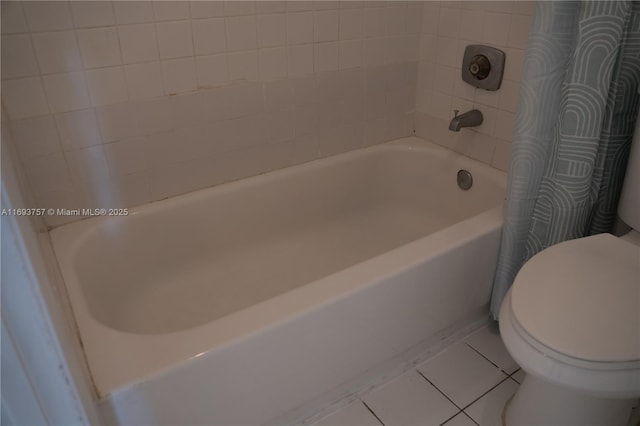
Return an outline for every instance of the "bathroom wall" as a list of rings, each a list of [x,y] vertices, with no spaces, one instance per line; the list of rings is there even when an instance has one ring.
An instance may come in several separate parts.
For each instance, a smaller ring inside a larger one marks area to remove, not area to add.
[[[133,206],[219,183],[412,134],[413,130],[422,2],[271,2],[12,2],[2,1],[2,102],[8,113],[18,153],[38,207],[87,208]],[[48,226],[54,226],[80,217],[46,216]]]
[[[520,83],[526,45],[531,24],[534,2],[522,1],[499,1],[491,2],[456,2],[424,3],[420,42],[420,55],[418,85],[416,100],[416,118],[415,129],[417,135],[500,169],[507,170],[510,153],[510,147],[515,121],[515,113],[520,91]],[[470,44],[484,44],[501,49],[506,55],[504,78],[499,91],[488,91],[475,88],[461,80],[461,63],[465,47]],[[465,128],[458,132],[447,131],[455,108],[462,113],[474,108],[478,109],[483,113],[484,123],[476,128]]]

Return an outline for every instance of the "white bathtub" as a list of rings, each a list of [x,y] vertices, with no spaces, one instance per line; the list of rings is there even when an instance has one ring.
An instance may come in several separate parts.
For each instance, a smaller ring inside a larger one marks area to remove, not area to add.
[[[501,230],[505,174],[416,138],[408,138],[172,198],[136,208],[126,217],[101,217],[77,222],[53,230],[50,234],[75,314],[94,381],[112,420],[124,424],[259,424],[273,422],[447,329],[463,324],[487,309]],[[474,175],[474,186],[466,192],[456,186],[457,170],[467,169]]]

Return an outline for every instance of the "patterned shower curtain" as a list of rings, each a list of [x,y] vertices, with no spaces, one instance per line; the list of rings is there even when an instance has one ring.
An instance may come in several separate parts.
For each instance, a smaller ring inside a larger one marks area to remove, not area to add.
[[[491,304],[492,315],[497,320],[501,303],[521,266],[540,250],[562,241],[610,231],[614,222],[638,107],[638,86],[640,78],[640,1],[552,2],[538,1],[528,45],[511,155],[504,226]]]

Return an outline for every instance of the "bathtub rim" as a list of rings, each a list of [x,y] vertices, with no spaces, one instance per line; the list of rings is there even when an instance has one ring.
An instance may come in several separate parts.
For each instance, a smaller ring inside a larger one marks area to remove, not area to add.
[[[478,236],[502,227],[504,206],[500,205],[411,242],[294,289],[213,321],[184,330],[159,334],[138,334],[109,328],[92,316],[77,280],[68,278],[78,249],[105,221],[118,218],[98,217],[67,224],[52,230],[50,236],[69,297],[79,333],[99,396],[104,397],[124,386],[131,386],[179,367],[196,358],[217,352],[278,326],[315,311],[335,301],[355,294],[370,286],[379,285],[386,280]],[[288,173],[294,173],[301,167],[323,167],[327,162],[336,161],[336,157],[345,158],[358,157],[363,151],[402,148],[412,150],[430,151],[476,163],[505,186],[506,174],[487,165],[415,137],[409,137],[315,161],[177,196],[131,209],[131,213],[142,217],[173,206],[195,202],[210,195],[211,191],[220,190],[230,191],[266,178],[277,179]]]

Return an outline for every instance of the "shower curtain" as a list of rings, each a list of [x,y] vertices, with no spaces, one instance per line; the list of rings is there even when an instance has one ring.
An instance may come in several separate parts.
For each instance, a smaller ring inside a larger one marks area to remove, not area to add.
[[[562,241],[610,231],[614,222],[638,107],[638,85],[640,78],[640,1],[552,2],[538,1],[526,55],[520,102],[518,106],[508,181],[505,220],[491,303],[492,316],[497,320],[501,303],[521,266],[540,250]]]

